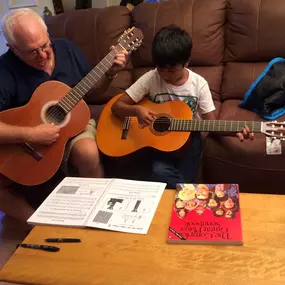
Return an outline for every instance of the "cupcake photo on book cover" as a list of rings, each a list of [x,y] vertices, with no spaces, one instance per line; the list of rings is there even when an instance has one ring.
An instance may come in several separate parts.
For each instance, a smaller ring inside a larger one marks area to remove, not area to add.
[[[239,184],[177,184],[177,190],[174,201],[171,215],[171,219],[168,234],[168,243],[185,243],[208,244],[232,244],[239,245],[243,244],[241,221],[239,193]]]

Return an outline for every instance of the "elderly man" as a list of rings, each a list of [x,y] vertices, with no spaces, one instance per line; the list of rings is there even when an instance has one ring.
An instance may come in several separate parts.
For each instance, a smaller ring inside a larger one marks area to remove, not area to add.
[[[47,32],[47,28],[41,17],[30,9],[17,9],[4,16],[2,23],[2,28],[9,50],[0,57],[0,111],[25,105],[30,99],[35,89],[41,84],[50,80],[60,81],[72,87],[78,83],[91,69],[80,50],[71,42],[65,39],[51,39]],[[83,132],[71,140],[66,148],[65,157],[71,166],[78,170],[79,175],[83,177],[103,177],[103,172],[95,139],[95,121],[91,119]],[[52,144],[59,136],[59,127],[49,124],[42,124],[33,128],[11,126],[0,122],[0,143],[16,143],[25,142],[45,144]],[[19,220],[26,221],[34,210],[27,200],[16,191],[11,188],[12,183],[8,181],[6,177],[1,176],[0,199],[0,210]],[[128,52],[117,53],[113,65],[104,78],[92,91],[99,95],[105,92],[114,76],[125,66]]]

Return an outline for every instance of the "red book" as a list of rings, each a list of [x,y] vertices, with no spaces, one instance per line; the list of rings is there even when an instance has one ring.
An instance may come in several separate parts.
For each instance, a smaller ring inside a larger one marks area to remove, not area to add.
[[[168,233],[168,243],[182,243],[205,244],[223,244],[242,245],[243,243],[241,220],[239,192],[239,188],[238,184],[177,184],[177,190],[172,210],[170,225]]]

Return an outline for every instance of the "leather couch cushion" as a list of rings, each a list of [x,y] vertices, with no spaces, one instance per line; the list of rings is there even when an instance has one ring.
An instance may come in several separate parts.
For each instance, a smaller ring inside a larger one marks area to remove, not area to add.
[[[225,66],[222,85],[221,94],[221,100],[233,99],[237,99],[242,100],[246,92],[259,75],[263,72],[266,67],[268,63],[261,62],[255,63],[241,63],[236,62],[232,63],[227,63]]]
[[[161,27],[171,24],[175,24],[179,25],[187,31],[191,36],[193,40],[193,48],[192,52],[191,65],[218,65],[222,62],[224,49],[224,30],[226,5],[224,0],[201,0],[197,1],[193,0],[178,0],[174,1],[167,1],[160,3],[146,3],[136,6],[132,14],[133,24],[142,30],[145,37],[143,45],[133,57],[133,62],[136,67],[153,66],[151,55],[151,46],[153,38]]]
[[[285,7],[285,0],[228,0],[227,18],[228,22],[226,26],[226,44],[225,61],[253,61],[266,62],[277,56],[285,57],[285,39],[284,35],[285,19],[284,15]]]
[[[116,45],[117,41],[121,34],[131,26],[131,21],[130,12],[126,7],[118,6],[101,9],[85,9],[73,11],[47,18],[46,22],[48,27],[49,32],[52,37],[61,37],[66,38],[74,42],[79,47],[86,57],[89,63],[93,66],[99,63],[102,59],[110,50],[111,45]],[[124,89],[131,84],[132,80],[131,70],[132,68],[132,60],[130,59],[128,64],[125,69],[112,83],[113,86]],[[114,24],[106,23],[109,21]]]

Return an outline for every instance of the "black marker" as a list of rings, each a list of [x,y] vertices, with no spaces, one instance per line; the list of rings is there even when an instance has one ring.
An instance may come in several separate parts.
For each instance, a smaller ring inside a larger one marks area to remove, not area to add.
[[[54,246],[50,246],[37,244],[19,244],[18,246],[26,248],[37,249],[38,249],[51,252],[57,252],[61,249],[59,248]]]
[[[77,243],[82,241],[78,238],[48,238],[44,240],[47,242],[53,242],[68,243]]]

